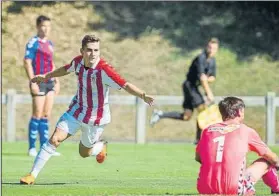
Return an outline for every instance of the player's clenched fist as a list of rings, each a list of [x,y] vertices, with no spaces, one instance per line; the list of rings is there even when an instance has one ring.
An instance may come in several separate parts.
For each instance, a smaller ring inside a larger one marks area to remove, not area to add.
[[[46,80],[46,79],[45,75],[39,75],[35,76],[35,77],[31,79],[31,82],[39,84],[44,81]]]

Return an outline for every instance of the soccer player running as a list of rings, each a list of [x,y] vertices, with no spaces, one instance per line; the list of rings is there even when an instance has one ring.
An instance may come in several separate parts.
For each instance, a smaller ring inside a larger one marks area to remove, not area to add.
[[[279,166],[279,159],[277,155],[269,149],[265,143],[260,138],[256,131],[243,123],[245,106],[243,100],[235,97],[227,97],[219,102],[219,109],[224,122],[212,125],[205,129],[202,134],[201,139],[196,148],[196,161],[200,162],[201,164],[199,175],[197,182],[197,189],[200,194],[211,194],[234,195],[251,195],[255,194],[255,190],[254,185],[261,177],[264,183],[271,188],[271,192],[279,194],[279,181],[276,169],[277,170]],[[246,156],[249,151],[255,152],[261,157],[254,161],[251,165],[246,168]]]
[[[103,58],[100,58],[100,39],[93,35],[86,35],[82,41],[82,47],[80,51],[82,55],[74,58],[70,63],[44,75],[39,75],[32,79],[32,82],[39,83],[54,77],[60,77],[68,74],[74,72],[77,77],[78,88],[76,94],[72,100],[68,110],[62,115],[57,123],[54,133],[46,144],[42,147],[35,160],[30,174],[20,179],[20,184],[33,184],[37,176],[56,149],[62,142],[76,133],[79,129],[82,131],[81,140],[79,144],[79,153],[81,157],[86,158],[84,157],[96,156],[96,160],[101,164],[105,159],[107,154],[106,149],[106,141],[102,141],[100,138],[106,125],[111,121],[111,118],[108,99],[109,92],[109,88],[119,89],[123,88],[129,93],[142,99],[151,106],[153,103],[154,99],[143,91],[131,83],[127,82],[115,71],[113,67],[106,62]]]
[[[216,65],[215,56],[218,50],[219,46],[219,41],[215,38],[211,38],[208,43],[206,49],[199,55],[194,59],[188,71],[186,80],[183,82],[182,86],[184,98],[183,107],[185,112],[164,112],[160,110],[154,110],[151,117],[150,121],[150,125],[152,126],[157,123],[160,119],[167,118],[186,121],[190,120],[193,112],[194,108],[197,108],[198,112],[200,112],[204,110],[206,106],[205,101],[199,89],[200,84],[202,86],[207,96],[208,102],[211,103],[214,101],[214,96],[210,87],[209,84],[215,81],[216,73]],[[197,128],[196,143],[200,138],[201,130],[197,124]]]
[[[38,131],[40,138],[40,145],[42,146],[48,139],[49,127],[49,123],[48,123],[53,104],[55,94],[58,94],[60,86],[58,78],[52,78],[45,81],[39,84],[33,83],[31,81],[35,76],[40,74],[44,74],[51,71],[55,69],[53,61],[53,44],[48,38],[51,28],[51,20],[47,17],[42,15],[36,18],[37,35],[31,38],[27,44],[26,43],[26,48],[24,60],[24,67],[26,71],[29,81],[30,92],[32,97],[32,116],[29,123],[29,132],[28,136],[29,140],[29,147],[28,154],[35,157],[37,153],[35,145]],[[57,152],[53,154],[58,156],[61,154]]]

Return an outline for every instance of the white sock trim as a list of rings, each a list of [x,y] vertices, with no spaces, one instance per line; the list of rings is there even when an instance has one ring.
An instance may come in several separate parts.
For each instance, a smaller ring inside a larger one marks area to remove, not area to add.
[[[102,150],[104,145],[104,143],[102,142],[97,142],[93,145],[92,150],[92,154],[90,155],[94,156],[98,155]]]

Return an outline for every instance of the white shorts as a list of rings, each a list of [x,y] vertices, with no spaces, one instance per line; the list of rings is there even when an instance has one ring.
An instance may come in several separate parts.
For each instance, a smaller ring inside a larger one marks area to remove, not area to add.
[[[92,148],[93,144],[100,139],[101,134],[102,135],[104,128],[105,125],[97,126],[91,126],[82,122],[79,121],[72,116],[66,112],[60,117],[60,118],[58,122],[57,123],[56,128],[58,128],[66,132],[71,135],[75,135],[76,132],[80,129],[82,132],[81,138],[81,142],[84,146],[88,148]]]

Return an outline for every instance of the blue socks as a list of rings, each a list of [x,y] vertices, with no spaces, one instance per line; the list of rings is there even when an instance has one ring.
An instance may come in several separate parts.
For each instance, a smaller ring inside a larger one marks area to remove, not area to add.
[[[46,142],[48,141],[48,136],[49,138],[48,132],[49,134],[49,128],[48,119],[44,118],[43,118],[41,119],[40,119],[38,128],[40,137],[40,146],[41,146]]]
[[[35,148],[35,146],[38,130],[40,120],[32,117],[29,123],[29,131],[28,135],[29,143],[29,149],[34,148]]]
[[[40,146],[42,146],[48,139],[48,133],[49,128],[48,119],[44,118],[40,119],[37,119],[32,117],[29,123],[29,131],[28,135],[29,143],[29,149],[34,148],[36,148],[35,147],[37,136],[38,131],[39,131],[40,139]]]

